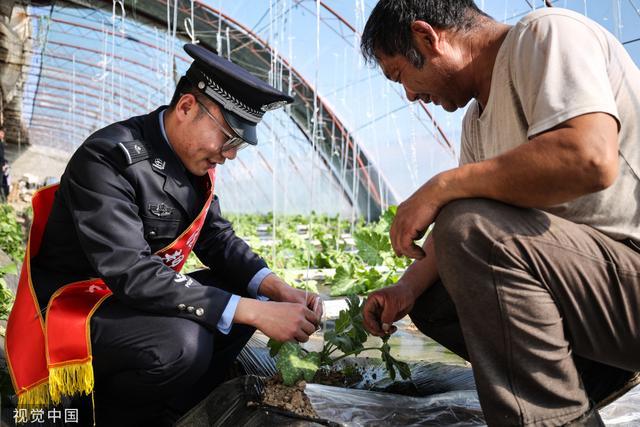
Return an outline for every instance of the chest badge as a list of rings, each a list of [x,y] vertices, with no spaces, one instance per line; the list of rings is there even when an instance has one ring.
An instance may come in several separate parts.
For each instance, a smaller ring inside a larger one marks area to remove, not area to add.
[[[161,217],[165,217],[171,215],[175,209],[166,205],[165,203],[149,203],[148,208],[151,213],[156,216]]]
[[[153,162],[153,166],[160,170],[164,170],[166,163],[165,161],[159,158],[155,158]]]

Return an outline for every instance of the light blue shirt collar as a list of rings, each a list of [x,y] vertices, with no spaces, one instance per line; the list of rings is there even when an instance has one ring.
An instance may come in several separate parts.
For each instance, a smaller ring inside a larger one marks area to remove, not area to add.
[[[172,146],[167,136],[164,124],[164,115],[166,111],[166,108],[159,113],[160,130],[165,141],[175,154],[175,151]]]
[[[162,136],[169,147],[178,160],[181,160],[178,156],[178,154],[169,141],[169,137],[167,137],[167,132],[165,128],[164,127],[164,115],[165,111],[168,111],[165,109],[161,111],[160,110],[160,114],[158,114],[158,118],[160,121],[160,133],[162,133]],[[180,166],[185,170],[187,170],[182,163],[183,162],[179,162]]]

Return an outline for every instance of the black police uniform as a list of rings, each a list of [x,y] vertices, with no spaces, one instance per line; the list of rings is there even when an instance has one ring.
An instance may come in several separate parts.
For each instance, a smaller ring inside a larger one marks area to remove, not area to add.
[[[41,307],[45,307],[51,296],[62,285],[93,277],[102,278],[113,293],[91,317],[91,334],[97,419],[100,425],[154,425],[173,420],[203,398],[223,377],[224,372],[254,331],[251,327],[235,324],[228,336],[218,332],[217,325],[232,293],[248,297],[247,284],[267,264],[235,235],[230,223],[222,217],[217,196],[212,202],[193,252],[210,268],[190,275],[189,280],[166,266],[155,252],[171,243],[193,222],[205,203],[204,177],[197,177],[188,172],[163,137],[160,126],[161,108],[151,113],[113,124],[91,135],[76,151],[62,176],[38,255],[32,262],[32,274],[35,290]],[[238,67],[198,46],[190,46],[186,49],[196,60],[187,74],[204,93],[220,103],[215,94],[224,94],[224,118],[238,134],[255,145],[255,125],[261,117],[244,114],[256,112],[261,102],[269,107],[278,102],[291,102],[290,98],[248,74],[238,77]],[[230,82],[237,84],[237,78],[252,85],[229,90]],[[249,104],[238,100],[239,93]]]
[[[204,203],[204,188],[199,185],[202,181],[185,170],[160,133],[158,110],[148,115],[137,117],[112,125],[93,134],[76,152],[68,164],[55,199],[38,256],[32,263],[34,287],[41,307],[45,307],[51,295],[62,285],[92,277],[102,277],[113,293],[91,318],[93,364],[96,380],[96,404],[100,421],[115,414],[112,408],[118,408],[117,420],[127,422],[157,411],[158,401],[191,387],[208,371],[219,341],[223,341],[235,349],[224,362],[224,366],[233,360],[253,331],[235,325],[229,337],[217,332],[216,326],[232,293],[248,297],[246,287],[251,278],[266,265],[234,232],[230,223],[221,217],[218,198],[213,199],[194,252],[211,271],[192,275],[188,288],[185,280],[153,254],[175,240],[195,219]],[[206,391],[173,406],[178,414],[204,396]],[[222,362],[216,358],[217,370],[225,370]],[[214,387],[213,372],[209,376],[208,387]]]

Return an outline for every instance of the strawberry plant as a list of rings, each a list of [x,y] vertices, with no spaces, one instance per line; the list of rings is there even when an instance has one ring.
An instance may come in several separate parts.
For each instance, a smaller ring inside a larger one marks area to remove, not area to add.
[[[347,298],[348,309],[340,311],[333,330],[325,332],[325,344],[320,352],[309,351],[301,347],[298,343],[290,342],[283,343],[273,340],[269,340],[270,353],[273,358],[277,356],[276,367],[281,375],[285,385],[292,385],[301,379],[312,381],[317,371],[321,368],[331,368],[337,361],[352,355],[356,355],[365,350],[379,350],[391,378],[395,379],[397,371],[403,379],[409,378],[411,373],[407,364],[394,358],[390,353],[390,347],[388,343],[389,336],[384,337],[381,347],[363,347],[368,335],[364,328],[363,323],[362,309],[364,304],[357,296],[352,295]]]

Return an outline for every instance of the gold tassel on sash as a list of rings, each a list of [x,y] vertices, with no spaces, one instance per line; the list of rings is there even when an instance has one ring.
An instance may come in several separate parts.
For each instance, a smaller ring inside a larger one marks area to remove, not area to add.
[[[60,403],[62,396],[72,396],[78,394],[83,394],[88,395],[92,393],[94,385],[94,375],[91,360],[80,363],[70,363],[65,365],[52,367],[49,368],[49,393],[54,404]]]
[[[34,408],[47,407],[50,405],[51,399],[48,382],[44,382],[18,395],[18,408]]]

